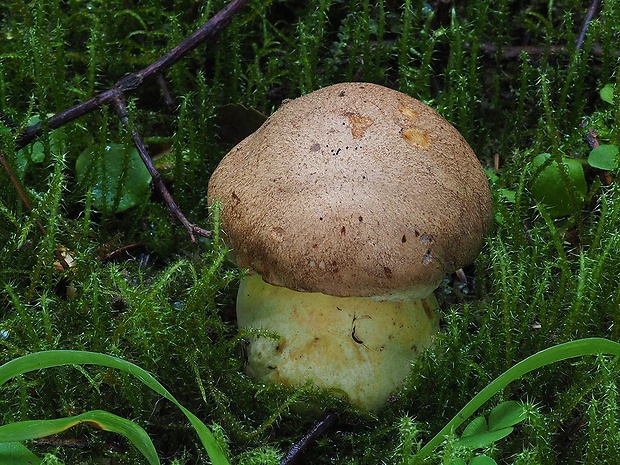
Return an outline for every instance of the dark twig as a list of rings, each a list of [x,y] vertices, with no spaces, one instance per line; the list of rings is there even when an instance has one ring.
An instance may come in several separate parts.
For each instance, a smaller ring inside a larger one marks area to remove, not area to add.
[[[156,187],[163,197],[171,212],[182,224],[188,233],[192,242],[195,242],[195,234],[205,237],[210,237],[212,233],[189,222],[180,210],[166,186],[160,174],[155,167],[148,153],[148,150],[137,131],[129,122],[127,107],[122,93],[120,91],[113,98],[112,103],[122,123],[131,133],[133,142],[142,160],[150,174]]]
[[[4,168],[8,175],[11,182],[15,188],[18,194],[24,205],[28,210],[33,209],[29,201],[28,197],[22,187],[17,178],[11,169],[3,153],[0,150],[0,163]],[[38,219],[36,222],[38,228],[43,235],[45,235],[46,231],[42,223]]]
[[[3,124],[9,128],[14,129],[18,128],[17,127],[17,126],[9,116],[5,114],[1,109],[0,111],[0,120]]]
[[[33,210],[27,195],[20,183],[11,169],[2,151],[0,151],[0,163],[4,168],[8,175],[11,182],[15,188],[24,205],[29,210]],[[68,269],[69,265],[59,249],[54,249],[54,255],[61,265],[64,270]],[[36,222],[37,227],[44,237],[46,234],[46,230],[41,221],[37,219]]]
[[[587,128],[587,132],[584,136],[584,137],[590,148],[591,149],[593,149],[599,146],[600,144],[598,137],[598,134],[591,128]]]
[[[580,50],[583,44],[590,23],[597,11],[601,0],[593,0],[592,4],[588,9],[586,16],[579,35],[575,45],[576,50]]]
[[[300,459],[302,454],[310,445],[314,441],[337,423],[339,417],[333,412],[328,412],[324,418],[315,423],[309,431],[296,442],[282,459],[279,465],[292,465]]]
[[[162,91],[163,97],[167,107],[172,111],[176,110],[177,105],[175,100],[168,88],[165,78],[159,73],[156,78],[157,82],[160,87]]]
[[[588,127],[588,121],[584,120],[580,125],[581,128],[587,130],[584,134],[584,139],[587,143],[591,151],[597,147],[600,146],[600,141],[597,133],[590,127]],[[598,174],[600,180],[603,185],[609,185],[613,182],[613,178],[610,172],[605,170],[595,170]]]
[[[146,80],[159,74],[177,62],[195,48],[206,40],[215,36],[230,23],[236,13],[250,1],[248,0],[232,0],[229,4],[217,13],[202,26],[186,39],[161,58],[138,72],[128,74],[121,78],[114,87],[100,93],[88,100],[53,116],[48,121],[48,128],[56,129],[74,120],[95,110],[108,103],[117,95],[119,90],[124,93],[134,91]],[[19,136],[17,142],[17,150],[27,145],[41,133],[42,125],[39,123],[34,125],[26,127]]]
[[[169,93],[162,73],[206,40],[215,36],[229,24],[235,15],[250,0],[233,0],[191,35],[161,58],[138,72],[125,75],[111,88],[96,95],[90,99],[51,117],[47,123],[50,130],[56,129],[107,104],[111,104],[116,110],[123,123],[131,132],[133,141],[156,186],[172,213],[184,226],[193,242],[196,236],[210,237],[211,232],[189,222],[180,210],[152,162],[145,145],[135,129],[130,127],[125,102],[125,93],[135,90],[151,77],[156,77],[163,90],[166,103],[170,106],[174,106],[174,101]],[[23,148],[40,135],[42,128],[41,122],[27,127],[18,136],[16,142],[16,150]],[[30,210],[31,206],[24,191],[3,155],[0,153],[0,161],[16,188],[26,207]],[[15,127],[10,118],[0,111],[0,120],[10,127]],[[39,229],[45,234],[42,224],[37,222]]]

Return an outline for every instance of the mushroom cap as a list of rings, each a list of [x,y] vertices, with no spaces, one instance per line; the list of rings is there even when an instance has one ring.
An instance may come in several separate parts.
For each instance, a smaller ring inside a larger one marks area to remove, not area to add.
[[[267,283],[299,291],[317,292],[337,296],[377,296],[390,300],[423,298],[432,292],[446,274],[474,261],[491,223],[491,201],[487,179],[475,154],[457,130],[429,106],[400,92],[370,83],[341,83],[324,88],[285,103],[255,132],[232,149],[222,160],[209,181],[208,203],[221,202],[221,225],[237,265],[259,273]]]

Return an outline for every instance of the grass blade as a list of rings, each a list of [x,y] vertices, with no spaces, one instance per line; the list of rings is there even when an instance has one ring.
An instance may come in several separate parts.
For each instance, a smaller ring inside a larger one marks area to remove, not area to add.
[[[133,376],[153,390],[176,405],[188,419],[196,431],[206,451],[214,465],[229,465],[229,462],[221,448],[210,431],[204,423],[178,402],[170,392],[145,370],[136,365],[122,359],[104,354],[94,352],[67,350],[53,350],[29,354],[10,361],[0,367],[0,386],[10,379],[26,372],[65,365],[80,365],[89,364],[103,366],[120,370]]]
[[[483,404],[513,381],[532,371],[551,364],[568,359],[582,356],[603,354],[608,355],[620,356],[620,344],[603,338],[586,338],[569,342],[542,350],[511,367],[490,383],[475,396],[410,460],[410,464],[418,464],[425,458],[452,432],[479,409]]]
[[[5,442],[0,444],[0,465],[38,465],[43,462],[25,446],[18,442]]]
[[[147,459],[151,465],[160,465],[156,450],[150,438],[144,429],[136,423],[108,412],[100,410],[95,410],[70,417],[48,420],[35,420],[23,421],[0,426],[0,442],[17,441],[17,442],[44,437],[59,433],[82,423],[86,423],[103,430],[117,433],[126,437]]]

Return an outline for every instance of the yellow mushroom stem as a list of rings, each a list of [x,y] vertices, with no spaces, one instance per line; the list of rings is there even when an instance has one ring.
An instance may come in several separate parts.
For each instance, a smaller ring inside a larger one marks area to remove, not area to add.
[[[433,293],[421,300],[401,302],[381,301],[358,297],[334,297],[319,293],[298,292],[266,283],[257,273],[243,278],[239,289],[237,301],[237,318],[240,329],[263,329],[277,334],[279,338],[256,336],[251,339],[248,348],[247,373],[260,382],[300,385],[309,380],[321,389],[335,389],[344,393],[351,403],[367,411],[376,412],[384,406],[392,393],[401,386],[410,372],[412,363],[425,348],[429,347],[439,327],[439,319],[433,312],[439,307]]]

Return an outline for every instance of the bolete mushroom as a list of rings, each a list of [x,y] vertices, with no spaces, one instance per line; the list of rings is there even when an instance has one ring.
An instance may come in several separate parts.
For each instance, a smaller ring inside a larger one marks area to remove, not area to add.
[[[458,131],[430,107],[402,93],[378,85],[366,83],[345,83],[329,86],[283,104],[257,131],[241,142],[224,157],[208,182],[208,204],[221,201],[221,225],[237,265],[250,271],[238,290],[237,313],[239,327],[262,329],[279,334],[279,338],[256,336],[249,342],[247,372],[261,381],[300,384],[309,380],[321,388],[331,388],[343,392],[351,403],[372,412],[378,411],[409,374],[412,362],[431,342],[438,329],[437,302],[432,292],[446,275],[472,262],[479,252],[491,220],[491,202],[487,179],[475,154]]]

